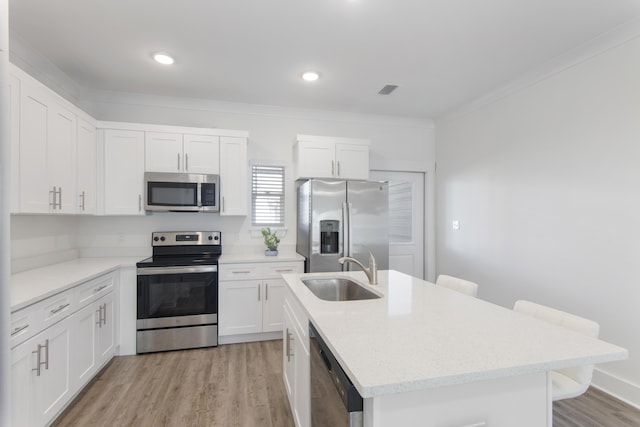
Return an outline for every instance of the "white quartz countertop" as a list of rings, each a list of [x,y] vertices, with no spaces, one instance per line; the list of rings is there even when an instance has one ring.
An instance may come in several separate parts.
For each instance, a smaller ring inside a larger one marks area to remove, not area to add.
[[[294,262],[305,261],[304,257],[292,251],[279,251],[278,256],[267,256],[262,252],[253,252],[229,254],[222,254],[219,259],[219,264],[246,263],[277,262]]]
[[[135,263],[141,260],[141,257],[101,257],[99,258],[80,258],[69,261],[22,272],[12,275],[10,280],[11,294],[11,311],[13,312],[89,280],[122,267],[135,267]]]
[[[349,276],[362,283],[368,283],[362,272],[334,273],[288,274],[283,276],[293,294],[305,309],[310,319],[362,396],[366,398],[381,395],[552,370],[573,366],[620,360],[629,357],[626,349],[514,312],[509,309],[438,286],[395,271],[378,271],[379,286],[364,285],[383,297],[379,299],[339,302],[325,301],[318,298],[300,281],[300,277]]]

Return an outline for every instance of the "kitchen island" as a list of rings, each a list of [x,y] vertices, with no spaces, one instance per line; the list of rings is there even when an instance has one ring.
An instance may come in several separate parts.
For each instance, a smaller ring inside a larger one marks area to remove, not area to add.
[[[378,285],[368,285],[363,272],[295,274],[284,275],[287,285],[285,302],[284,365],[285,383],[297,426],[309,426],[309,349],[308,322],[312,323],[364,400],[364,425],[369,427],[392,426],[455,426],[530,427],[552,426],[552,411],[550,371],[573,366],[602,363],[627,358],[627,350],[523,315],[502,307],[449,290],[395,271],[380,271]],[[301,282],[301,278],[348,276],[382,297],[378,299],[337,302],[320,300]]]

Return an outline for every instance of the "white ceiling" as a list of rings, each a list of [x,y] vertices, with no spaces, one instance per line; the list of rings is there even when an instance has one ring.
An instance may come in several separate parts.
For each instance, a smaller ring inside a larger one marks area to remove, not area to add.
[[[532,69],[640,15],[640,0],[207,0],[10,0],[10,30],[31,48],[41,53],[85,89],[144,93],[292,107],[431,118],[453,110],[513,80]],[[169,68],[155,64],[150,56],[157,51],[171,52],[177,63]],[[318,70],[323,77],[313,85],[302,81],[299,74],[310,69]],[[390,96],[381,96],[376,93],[387,83],[401,86]]]

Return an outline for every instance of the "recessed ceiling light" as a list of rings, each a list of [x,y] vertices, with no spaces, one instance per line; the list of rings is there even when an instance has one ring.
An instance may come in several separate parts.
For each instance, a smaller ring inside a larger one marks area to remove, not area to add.
[[[155,61],[161,64],[166,65],[170,65],[174,63],[174,59],[172,57],[165,53],[155,53],[153,57]]]
[[[302,78],[306,81],[313,82],[311,81],[315,81],[319,79],[319,74],[316,72],[310,71],[302,74]]]

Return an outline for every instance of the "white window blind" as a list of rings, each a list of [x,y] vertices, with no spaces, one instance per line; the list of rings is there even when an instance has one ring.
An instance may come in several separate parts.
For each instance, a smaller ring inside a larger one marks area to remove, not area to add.
[[[284,166],[252,165],[252,226],[284,226]]]

